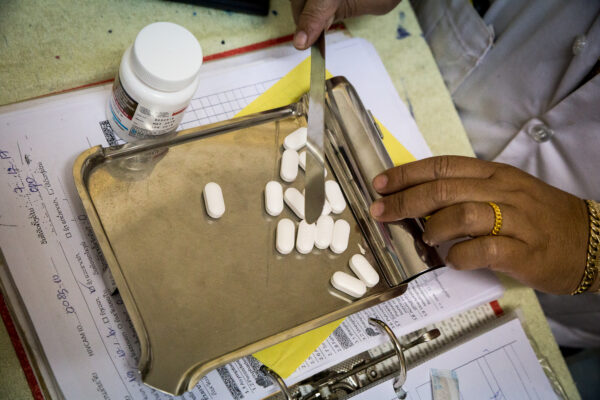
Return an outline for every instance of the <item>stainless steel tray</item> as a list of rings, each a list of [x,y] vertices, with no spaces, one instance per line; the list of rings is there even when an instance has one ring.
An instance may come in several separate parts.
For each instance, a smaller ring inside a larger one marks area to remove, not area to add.
[[[140,340],[141,354],[138,368],[145,383],[167,393],[180,394],[191,389],[204,374],[217,367],[403,293],[408,279],[441,264],[436,252],[421,241],[417,221],[388,225],[377,224],[368,215],[368,206],[376,195],[367,184],[376,174],[391,165],[370,115],[365,110],[351,85],[343,78],[328,80],[327,109],[328,142],[326,146],[329,178],[338,180],[351,207],[340,216],[350,222],[352,228],[348,251],[340,255],[317,249],[305,256],[296,252],[283,257],[274,249],[275,227],[281,217],[296,218],[287,207],[279,218],[270,217],[264,210],[263,192],[266,181],[279,180],[279,163],[284,136],[306,124],[306,103],[304,99],[285,107],[208,126],[182,131],[161,141],[106,148],[94,147],[81,154],[74,164],[75,183],[92,226]],[[362,298],[351,299],[331,287],[329,280],[334,271],[348,271],[348,259],[362,249],[384,278]],[[224,194],[227,212],[220,220],[212,220],[205,212],[202,193],[205,184],[211,181],[220,183]],[[292,185],[302,190],[304,176],[302,172]]]

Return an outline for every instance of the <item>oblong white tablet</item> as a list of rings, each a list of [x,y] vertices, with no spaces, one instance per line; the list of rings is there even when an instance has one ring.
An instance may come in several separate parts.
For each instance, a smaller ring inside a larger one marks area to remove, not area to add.
[[[218,219],[224,214],[225,210],[225,205],[223,196],[221,188],[218,184],[213,182],[210,182],[205,185],[203,194],[205,203],[205,207],[208,215],[213,218]]]
[[[297,189],[292,187],[287,189],[284,193],[284,201],[296,215],[302,220],[305,218],[305,209],[304,196]]]
[[[362,297],[366,292],[367,288],[364,282],[344,272],[336,271],[332,276],[330,281],[333,287],[353,297],[358,298]]]
[[[283,145],[285,149],[290,149],[296,151],[306,145],[307,139],[307,127],[300,127],[290,134],[285,137]]]
[[[299,163],[298,154],[295,150],[285,150],[282,155],[281,161],[280,172],[281,179],[287,182],[292,182],[296,179],[298,172],[298,167]]]
[[[306,170],[306,151],[303,151],[299,153],[299,163],[300,167],[304,170]]]
[[[299,164],[303,171],[304,170],[305,172],[306,168],[306,151],[303,151],[299,153]],[[328,173],[326,168],[324,168],[324,177],[326,178]]]
[[[348,245],[349,238],[350,232],[350,226],[348,222],[342,219],[338,219],[340,220],[335,221],[331,243],[329,247],[334,253],[339,254],[343,253],[347,249]]]
[[[295,237],[295,225],[293,221],[286,218],[284,218],[279,221],[277,225],[276,240],[276,248],[278,252],[284,255],[288,254],[292,251],[294,247]]]
[[[332,211],[332,209],[328,201],[326,200],[325,199],[323,209],[321,215],[329,215]]]
[[[327,180],[325,183],[325,192],[326,198],[330,205],[332,210],[336,214],[340,214],[345,210],[346,206],[346,202],[344,196],[338,183],[332,180]]]
[[[373,267],[369,262],[363,255],[359,254],[354,254],[351,258],[349,262],[349,266],[359,279],[369,288],[375,286],[379,281],[379,275]]]
[[[267,213],[272,216],[278,216],[283,210],[284,205],[283,200],[283,191],[282,187],[280,183],[276,181],[271,181],[266,184],[265,189],[265,208]]]
[[[319,249],[325,249],[329,247],[331,243],[333,234],[334,222],[332,217],[328,215],[323,215],[318,218],[316,225],[315,246]]]
[[[311,252],[314,246],[315,242],[315,224],[308,224],[304,219],[299,223],[296,242],[296,249],[299,253],[303,254],[307,254]]]

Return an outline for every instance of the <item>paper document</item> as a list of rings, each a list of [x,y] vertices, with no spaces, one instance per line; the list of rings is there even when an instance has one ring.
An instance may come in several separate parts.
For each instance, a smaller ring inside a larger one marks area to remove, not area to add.
[[[507,322],[408,371],[406,383],[403,388],[408,394],[406,400],[432,400],[432,391],[430,379],[430,369],[448,369],[456,372],[461,400],[474,400],[489,399],[493,400],[514,399],[558,399],[535,354],[524,332],[519,320],[515,318]],[[361,394],[351,397],[354,400],[368,400],[372,399],[397,400],[390,379]]]
[[[111,145],[119,142],[107,126],[105,108],[111,86],[98,87],[0,108],[0,246],[8,265],[8,273],[22,298],[44,356],[36,362],[51,371],[56,385],[46,381],[67,399],[165,399],[170,398],[142,384],[136,367],[139,355],[139,343],[119,295],[111,296],[102,279],[106,266],[75,190],[71,171],[74,160],[83,150],[96,145]],[[292,382],[334,363],[337,358],[372,347],[383,340],[381,336],[372,336],[366,317],[375,316],[384,320],[400,335],[500,296],[503,288],[488,271],[459,272],[450,270],[438,270],[412,283],[405,295],[349,317],[288,380]],[[239,112],[303,60],[308,54],[295,51],[290,45],[208,63],[202,69],[200,87],[184,117],[181,129],[228,119]],[[408,111],[396,93],[389,77],[371,45],[360,39],[349,39],[328,45],[328,69],[333,74],[346,76],[356,88],[364,103],[400,143],[418,159],[431,154]],[[259,371],[260,363],[251,356],[211,372],[201,380],[195,389],[181,397],[187,399],[259,399],[278,390],[274,384]]]

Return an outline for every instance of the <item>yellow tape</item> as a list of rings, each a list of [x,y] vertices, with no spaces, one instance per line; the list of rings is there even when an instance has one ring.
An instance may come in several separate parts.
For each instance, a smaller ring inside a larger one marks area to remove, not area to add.
[[[257,359],[285,378],[289,377],[341,323],[343,319],[336,321],[263,350],[254,354]],[[287,74],[280,80],[236,115],[237,117],[256,113],[288,105],[299,100],[301,96],[309,90],[310,84],[310,58],[307,58]],[[377,121],[384,137],[383,142],[395,165],[416,160],[397,139],[381,124]],[[328,71],[327,78],[332,76]]]
[[[299,64],[270,88],[260,96],[238,113],[236,117],[248,115],[276,108],[285,106],[298,101],[303,94],[309,91],[310,85],[310,56]],[[326,77],[331,78],[332,76],[327,70]]]
[[[298,368],[343,321],[345,319],[341,319],[328,324],[270,347],[254,354],[253,356],[279,374],[282,378],[287,378]]]

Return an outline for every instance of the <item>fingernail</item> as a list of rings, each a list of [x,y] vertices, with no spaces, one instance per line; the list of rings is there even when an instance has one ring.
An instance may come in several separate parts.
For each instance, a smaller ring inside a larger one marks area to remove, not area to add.
[[[373,181],[373,187],[378,191],[382,190],[386,187],[388,180],[388,179],[387,175],[383,174],[376,176]]]
[[[424,236],[422,238],[425,243],[430,246],[433,246],[434,245],[430,239]]]
[[[370,208],[370,212],[373,217],[378,217],[382,215],[384,211],[385,206],[384,206],[383,202],[379,201],[377,201],[373,203]]]
[[[303,31],[299,31],[295,33],[293,41],[295,47],[303,49],[305,48],[307,41],[307,34]]]

